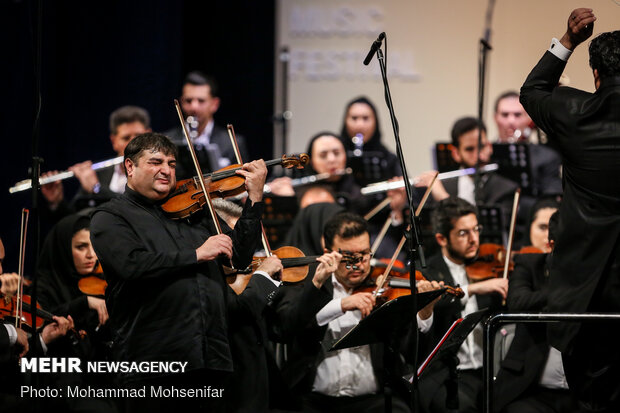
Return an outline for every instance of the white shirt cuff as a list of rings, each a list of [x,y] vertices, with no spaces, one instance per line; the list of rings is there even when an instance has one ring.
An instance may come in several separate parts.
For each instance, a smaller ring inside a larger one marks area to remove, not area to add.
[[[14,326],[10,324],[4,324],[4,325],[7,330],[9,338],[10,345],[12,346],[16,344],[17,340],[17,332]]]
[[[553,38],[550,46],[548,50],[562,61],[567,61],[573,52],[564,46],[561,43],[557,38]]]
[[[418,330],[422,333],[427,333],[430,329],[433,323],[434,314],[432,313],[430,317],[426,320],[422,320],[419,315],[420,314],[415,315],[417,316]]]
[[[263,276],[269,280],[275,285],[279,287],[281,283],[281,282],[270,277],[269,274],[261,270],[257,270],[254,274],[259,274]]]
[[[460,300],[462,305],[465,306],[469,300],[470,296],[469,295],[468,289],[468,285],[466,286],[460,286],[461,290],[463,291],[464,295]]]
[[[327,324],[331,321],[343,315],[344,313],[342,309],[341,298],[336,298],[338,299],[333,299],[322,308],[316,315],[316,321],[319,326],[323,326]]]

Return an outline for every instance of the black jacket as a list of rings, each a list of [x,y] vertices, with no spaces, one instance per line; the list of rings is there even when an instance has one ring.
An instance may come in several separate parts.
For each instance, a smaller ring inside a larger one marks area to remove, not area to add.
[[[535,123],[546,132],[558,147],[563,158],[563,177],[564,195],[559,214],[559,223],[550,280],[550,293],[548,310],[554,312],[566,312],[605,311],[611,308],[593,307],[592,298],[600,281],[606,281],[605,264],[618,258],[615,253],[620,239],[620,177],[620,77],[604,78],[595,94],[567,87],[557,87],[558,81],[566,63],[547,51],[531,72],[521,89],[521,102]],[[551,345],[561,350],[566,350],[580,327],[577,323],[551,323],[549,327]]]
[[[177,179],[186,179],[196,175],[195,168],[191,159],[184,134],[180,126],[169,130],[164,133],[177,146],[179,153],[177,165]],[[218,145],[221,157],[229,160],[231,164],[237,164],[236,157],[227,130],[215,124],[210,139],[210,143]],[[205,173],[220,169],[219,165],[211,165],[205,148],[195,147],[197,157],[201,166],[202,172]],[[248,162],[252,161],[247,150],[244,136],[236,135],[236,139],[243,162]]]
[[[494,400],[493,407],[494,411],[500,411],[509,403],[515,400],[527,390],[538,384],[549,353],[549,346],[546,334],[546,325],[542,323],[519,323],[516,328],[515,336],[506,356],[502,362],[498,372],[493,394]],[[541,312],[547,303],[549,275],[547,265],[548,254],[522,254],[515,257],[515,267],[509,278],[509,287],[507,301],[508,312]]]
[[[125,194],[100,207],[92,217],[91,238],[107,279],[106,301],[113,331],[116,359],[124,361],[188,361],[187,370],[204,369],[232,371],[232,364],[227,333],[226,301],[227,287],[218,261],[197,264],[195,251],[211,234],[202,223],[191,225],[184,221],[174,221],[164,216],[159,206],[126,187]],[[233,245],[233,263],[236,268],[246,268],[259,241],[262,202],[250,206],[248,202],[232,233]],[[140,376],[128,374],[123,378],[129,380]]]

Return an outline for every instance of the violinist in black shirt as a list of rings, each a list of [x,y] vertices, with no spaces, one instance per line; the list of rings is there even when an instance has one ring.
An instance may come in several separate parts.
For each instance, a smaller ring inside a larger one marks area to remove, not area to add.
[[[230,235],[213,235],[207,227],[211,222],[191,222],[171,219],[164,215],[160,206],[175,186],[176,147],[163,134],[147,133],[137,137],[126,147],[124,163],[128,180],[125,194],[96,210],[92,218],[91,237],[108,282],[106,297],[114,339],[113,353],[119,361],[187,361],[185,372],[165,375],[128,373],[120,377],[122,383],[131,386],[157,385],[169,388],[222,388],[223,379],[233,368],[227,333],[226,302],[227,288],[219,258],[227,265],[233,264],[234,268],[246,268],[259,241],[263,188],[267,171],[263,160],[246,163],[237,173],[244,176],[248,197],[241,216]],[[217,411],[223,409],[221,397],[193,398],[126,399],[128,411],[168,411],[184,402],[187,408]]]

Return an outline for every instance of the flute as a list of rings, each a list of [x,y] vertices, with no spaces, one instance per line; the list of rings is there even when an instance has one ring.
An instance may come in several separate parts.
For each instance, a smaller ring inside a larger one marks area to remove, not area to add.
[[[404,187],[404,180],[399,180],[390,182],[384,181],[371,184],[361,189],[361,193],[364,195],[368,195]],[[463,176],[476,174],[476,168],[471,168],[461,169],[438,174],[437,179],[442,180]],[[498,170],[498,166],[495,162],[484,166],[480,168],[480,172],[484,173]],[[411,185],[415,185],[418,181],[416,177],[410,180]]]
[[[63,172],[42,178],[38,181],[40,185],[44,185],[53,182],[70,178],[74,176],[74,173],[71,171],[63,171]],[[92,169],[96,170],[109,167],[114,166],[123,162],[124,156],[120,156],[115,158],[95,163],[92,165]],[[14,193],[26,190],[31,188],[32,183],[32,179],[26,179],[16,183],[13,187],[9,188],[9,193]]]

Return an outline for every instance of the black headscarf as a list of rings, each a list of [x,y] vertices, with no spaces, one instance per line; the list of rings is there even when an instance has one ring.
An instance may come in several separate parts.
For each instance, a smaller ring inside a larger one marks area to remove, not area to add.
[[[346,210],[341,206],[334,203],[317,203],[310,205],[299,211],[294,220],[285,242],[286,245],[293,245],[299,248],[307,255],[322,255],[321,239],[325,222],[338,213]]]
[[[79,316],[88,312],[87,297],[78,289],[78,281],[82,277],[77,271],[74,264],[71,245],[73,236],[82,229],[88,229],[90,221],[88,217],[81,215],[70,215],[59,221],[52,229],[46,238],[42,248],[37,267],[37,273],[39,284],[38,300],[45,310],[61,316],[71,315],[78,325]]]
[[[361,96],[354,99],[348,103],[344,112],[341,131],[341,139],[347,150],[354,150],[354,145],[351,138],[347,132],[346,121],[349,109],[356,103],[360,103],[368,105],[374,114],[376,125],[374,133],[370,139],[366,142],[364,142],[364,150],[381,151],[384,147],[381,141],[380,123],[375,105],[365,96]]]

